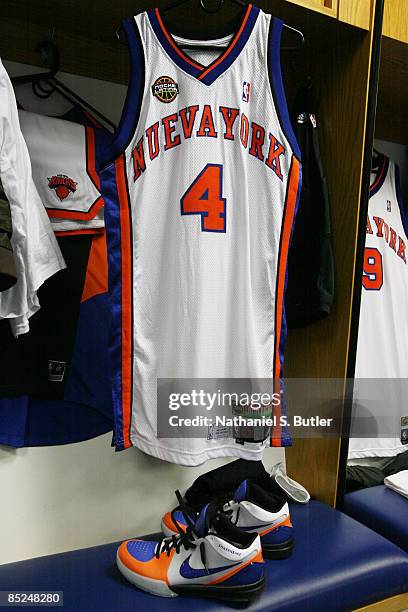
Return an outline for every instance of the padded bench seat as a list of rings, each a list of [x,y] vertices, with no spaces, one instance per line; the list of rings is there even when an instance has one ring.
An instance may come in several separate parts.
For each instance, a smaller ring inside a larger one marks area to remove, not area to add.
[[[396,544],[408,553],[408,499],[393,491],[384,485],[359,490],[345,495],[345,512],[352,517],[385,537]]]
[[[330,612],[350,610],[408,591],[408,555],[389,541],[344,514],[315,500],[304,506],[292,506],[291,513],[296,532],[296,549],[289,559],[266,562],[266,587],[262,595],[251,607],[251,611],[274,610],[281,612]],[[142,612],[157,609],[177,612],[184,611],[230,610],[227,606],[210,600],[185,598],[163,599],[141,592],[123,579],[115,567],[116,543],[0,566],[0,590],[64,590],[64,611],[125,612],[135,610]]]

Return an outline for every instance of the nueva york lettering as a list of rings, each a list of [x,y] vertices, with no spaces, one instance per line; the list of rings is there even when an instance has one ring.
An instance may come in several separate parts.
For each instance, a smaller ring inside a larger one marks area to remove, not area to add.
[[[210,105],[204,105],[201,109],[198,104],[181,109],[176,113],[171,114],[149,126],[132,151],[132,156],[135,182],[146,171],[147,161],[152,161],[169,150],[179,146],[194,135],[199,138],[222,138],[229,141],[237,141],[252,156],[263,162],[279,179],[283,181],[281,158],[286,155],[286,149],[272,133],[267,133],[266,129],[255,122],[250,121],[247,116],[238,109],[224,106],[220,106],[217,112],[213,111]]]
[[[406,246],[405,242],[392,227],[387,224],[381,217],[373,216],[371,221],[369,216],[367,219],[367,223],[366,234],[372,234],[376,233],[377,238],[384,238],[385,241],[394,252],[406,263]]]

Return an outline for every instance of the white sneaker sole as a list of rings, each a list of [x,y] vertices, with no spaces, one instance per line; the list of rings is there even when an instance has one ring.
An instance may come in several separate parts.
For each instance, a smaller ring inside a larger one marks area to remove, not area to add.
[[[140,589],[154,595],[164,597],[176,597],[179,595],[170,589],[166,582],[145,577],[132,571],[124,565],[117,554],[116,559],[117,567],[125,579]]]
[[[239,586],[209,585],[203,584],[183,585],[176,587],[178,592],[171,590],[165,582],[145,577],[135,573],[127,568],[121,561],[117,554],[117,567],[125,579],[140,589],[156,596],[167,597],[176,597],[180,594],[181,595],[195,596],[221,600],[221,601],[236,602],[248,604],[258,597],[264,586],[265,580],[264,576],[254,584],[247,584]]]

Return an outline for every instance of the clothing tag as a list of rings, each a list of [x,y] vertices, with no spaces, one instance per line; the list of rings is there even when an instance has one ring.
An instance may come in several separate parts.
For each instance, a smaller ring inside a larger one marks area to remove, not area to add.
[[[403,445],[408,444],[408,416],[404,417],[401,417],[401,434],[400,438]]]
[[[49,381],[54,382],[62,382],[64,378],[66,367],[66,362],[51,360],[49,360],[49,364],[48,368],[49,374]]]
[[[264,427],[258,426],[254,427],[253,426],[249,427],[238,427],[234,429],[234,436],[236,444],[253,443],[262,443],[270,437],[270,427]]]
[[[208,427],[207,440],[227,439],[232,437],[232,435],[230,427],[217,425],[210,425]]]
[[[307,114],[303,112],[299,115],[298,115],[297,119],[297,123],[302,124],[307,122]]]

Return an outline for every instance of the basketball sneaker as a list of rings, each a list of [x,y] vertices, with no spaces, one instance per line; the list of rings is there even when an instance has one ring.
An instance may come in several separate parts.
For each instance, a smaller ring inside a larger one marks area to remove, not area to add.
[[[162,597],[173,597],[181,595],[201,596],[231,602],[249,603],[255,599],[264,587],[264,565],[259,535],[255,533],[248,533],[237,528],[231,523],[225,514],[220,514],[215,505],[211,504],[203,508],[194,524],[190,524],[189,518],[183,528],[179,527],[178,534],[163,538],[159,541],[150,541],[135,539],[128,540],[122,543],[117,552],[117,566],[124,577],[140,589]]]
[[[291,555],[294,547],[293,528],[291,522],[288,503],[282,498],[265,490],[245,479],[237,489],[232,500],[222,505],[222,510],[236,527],[249,533],[256,533],[260,536],[264,558],[277,559],[282,559]],[[161,527],[164,534],[169,536],[187,528],[188,521],[194,521],[194,511],[183,505],[183,509],[179,507],[165,514],[162,519]]]

